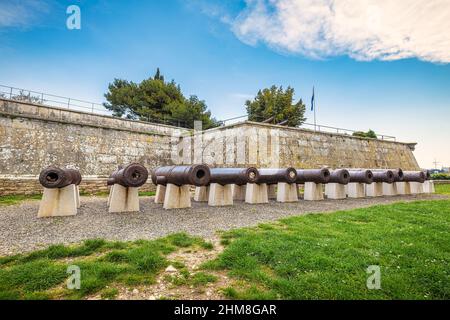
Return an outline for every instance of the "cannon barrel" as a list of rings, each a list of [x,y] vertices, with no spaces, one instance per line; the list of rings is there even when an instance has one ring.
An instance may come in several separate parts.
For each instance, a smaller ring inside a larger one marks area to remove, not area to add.
[[[429,180],[431,179],[431,175],[429,170],[423,170],[423,171],[425,175],[425,180]]]
[[[344,184],[348,184],[350,181],[350,175],[348,170],[344,169],[337,169],[330,172],[330,178],[329,183],[335,183]]]
[[[399,182],[403,181],[404,174],[402,169],[400,168],[396,168],[398,169],[388,169],[393,172],[394,178],[394,182]],[[371,171],[376,172],[383,172],[387,170],[385,169],[374,169]]]
[[[359,170],[348,170],[350,175],[350,182],[354,183],[358,183],[371,184],[373,181],[373,172],[370,170],[365,169],[361,169]]]
[[[300,184],[308,182],[319,183],[328,183],[330,179],[330,173],[329,169],[325,168],[321,168],[323,169],[297,169],[297,178],[296,183]]]
[[[217,183],[223,185],[229,184],[244,185],[248,183],[257,183],[259,178],[259,173],[257,169],[253,167],[247,168],[211,168],[210,170],[211,178],[210,183]]]
[[[203,164],[195,164],[197,165],[177,166],[171,166],[159,167],[153,170],[151,177],[154,184],[158,184],[162,185],[173,184],[178,186],[185,185],[205,186],[210,184],[211,175],[210,170],[208,166]]]
[[[108,185],[118,184],[124,187],[139,187],[145,184],[148,178],[148,170],[142,165],[137,163],[133,163],[126,166],[119,166],[117,170],[112,173],[107,182]]]
[[[373,172],[373,182],[380,182],[391,183],[395,182],[395,179],[394,174],[392,170],[376,170],[374,171]]]
[[[52,189],[53,188],[62,188],[72,184],[79,185],[82,179],[81,175],[79,170],[73,169],[69,169],[61,168],[54,166],[49,166],[41,171],[39,176],[39,180],[40,184],[46,188]]]
[[[405,171],[404,174],[404,180],[402,181],[409,182],[418,182],[423,183],[426,179],[426,174],[422,171]]]
[[[289,183],[289,184],[296,183],[297,177],[297,172],[295,168],[290,167],[288,168],[266,168],[258,169],[259,174],[259,178],[257,183],[262,184],[262,183],[271,184],[276,184],[280,182]]]

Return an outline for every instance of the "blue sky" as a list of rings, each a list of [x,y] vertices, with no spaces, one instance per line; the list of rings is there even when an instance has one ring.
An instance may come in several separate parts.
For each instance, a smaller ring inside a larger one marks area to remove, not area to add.
[[[450,166],[450,125],[450,40],[446,21],[450,21],[450,5],[436,6],[445,2],[436,0],[436,5],[414,10],[414,5],[402,19],[395,18],[402,8],[383,7],[382,1],[365,0],[370,10],[363,6],[349,9],[337,0],[331,14],[322,7],[308,4],[308,0],[277,0],[270,3],[263,0],[233,1],[179,0],[163,1],[111,1],[101,0],[79,1],[18,1],[2,0],[0,4],[0,84],[19,87],[87,100],[102,102],[108,83],[115,78],[139,81],[153,75],[158,66],[167,79],[175,79],[186,95],[195,94],[206,101],[215,117],[222,119],[245,114],[243,103],[260,89],[274,84],[295,87],[297,97],[309,104],[313,84],[316,89],[318,123],[328,125],[361,130],[373,129],[377,132],[396,136],[400,141],[419,142],[415,154],[421,166],[432,167],[435,158],[445,166]],[[66,7],[73,4],[81,7],[81,30],[67,30],[66,25]],[[419,13],[435,23],[426,23],[417,18]],[[307,111],[308,122],[313,122],[312,112]],[[368,17],[360,20],[368,12]]]

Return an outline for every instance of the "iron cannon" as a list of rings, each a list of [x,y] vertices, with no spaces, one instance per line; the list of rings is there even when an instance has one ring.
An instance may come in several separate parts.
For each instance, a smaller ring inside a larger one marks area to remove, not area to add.
[[[395,178],[394,173],[392,170],[377,170],[373,171],[373,182],[377,182],[378,183],[382,182],[391,184],[391,183],[395,182]]]
[[[302,184],[307,182],[320,183],[324,184],[329,182],[330,178],[330,173],[329,169],[325,168],[321,168],[323,169],[297,169],[297,178],[296,183],[298,184]]]
[[[211,168],[210,170],[211,178],[210,183],[217,183],[221,185],[233,184],[240,185],[244,185],[248,183],[257,183],[259,178],[259,173],[257,169],[253,167],[247,168]]]
[[[423,171],[405,171],[404,174],[404,180],[402,181],[409,182],[418,182],[423,183],[426,179],[426,173]]]
[[[373,183],[373,172],[370,170],[365,169],[353,170],[349,169],[351,170],[348,170],[350,175],[350,182],[353,183],[360,183],[369,184]]]
[[[207,165],[201,164],[195,164],[197,165],[177,166],[169,166],[159,167],[153,170],[151,176],[153,183],[157,185],[162,185],[173,184],[178,186],[185,185],[206,186],[210,184],[211,178],[211,174],[210,169]]]
[[[119,166],[117,170],[112,173],[107,181],[107,184],[110,185],[118,184],[124,187],[139,187],[145,184],[148,178],[148,170],[142,165],[137,163],[133,163],[126,166]]]
[[[425,180],[429,180],[431,179],[431,175],[429,170],[423,170],[423,171],[425,175]]]
[[[330,176],[329,183],[337,183],[346,185],[347,184],[350,182],[350,174],[348,170],[344,169],[337,169],[330,172]]]
[[[398,169],[388,169],[393,172],[394,178],[394,182],[399,182],[403,181],[404,174],[402,169],[400,168],[396,168]],[[372,171],[377,172],[383,172],[387,170],[383,169],[375,169]]]
[[[297,177],[297,173],[296,169],[291,167],[287,168],[266,168],[258,169],[259,177],[257,183],[260,184],[276,184],[280,182],[287,183],[291,184],[296,183]]]
[[[39,181],[42,186],[49,189],[58,188],[62,188],[68,186],[72,184],[79,185],[82,179],[80,172],[76,169],[71,169],[61,168],[54,166],[49,166],[41,171],[39,177]]]

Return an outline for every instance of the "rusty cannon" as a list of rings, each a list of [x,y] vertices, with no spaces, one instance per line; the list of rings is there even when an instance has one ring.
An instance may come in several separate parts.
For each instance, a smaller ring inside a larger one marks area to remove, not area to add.
[[[197,186],[195,191],[194,200],[201,202],[208,202],[208,205],[213,206],[221,206],[232,205],[234,200],[245,200],[246,185],[249,183],[257,183],[259,179],[259,173],[257,169],[253,167],[246,168],[210,168],[210,184],[207,186]]]
[[[366,187],[365,185],[373,183],[373,171],[366,169],[348,169],[350,176],[350,181],[347,187],[347,196],[350,198],[361,198],[365,197],[365,193]]]
[[[296,183],[297,177],[297,172],[295,168],[290,167],[286,168],[264,168],[258,169],[259,175],[257,183],[249,183],[247,186],[245,201],[252,204],[261,203],[267,203],[271,199],[275,199],[279,202],[293,202],[298,201],[298,192]]]
[[[427,171],[404,171],[403,182],[399,186],[400,194],[412,194],[431,193],[435,193],[434,187],[434,183],[428,179]]]
[[[323,188],[323,184],[329,183],[330,178],[330,172],[328,168],[324,168],[320,169],[297,169],[297,175],[296,184],[304,184],[304,200],[310,201],[323,200],[324,198]]]
[[[209,166],[202,164],[196,164],[192,165],[170,166],[159,167],[153,170],[151,174],[152,182],[157,185],[157,190],[155,199],[155,203],[162,203],[165,210],[166,209],[170,209],[191,207],[190,190],[191,185],[198,187],[205,187],[209,185],[211,181],[211,172]]]
[[[396,185],[394,183],[396,178],[394,172],[397,170],[383,169],[373,169],[373,183],[369,185],[366,185],[366,196],[371,197],[379,197],[385,195],[396,195],[395,187]]]
[[[344,199],[347,197],[346,186],[350,181],[350,172],[346,169],[338,169],[330,171],[330,177],[329,181],[325,186],[325,194],[328,199]]]
[[[110,175],[107,181],[107,185],[111,186],[108,201],[109,211],[110,213],[127,212],[136,212],[140,210],[138,188],[145,184],[148,179],[148,170],[142,165],[138,163],[133,163],[125,166],[121,165]]]
[[[49,166],[41,171],[39,177],[39,182],[44,188],[43,196],[39,208],[38,217],[65,216],[77,215],[77,210],[80,206],[79,189],[79,185],[82,181],[82,177],[78,169],[62,168],[54,166]]]
[[[427,178],[426,173],[423,171],[406,171],[404,172],[403,181],[406,182],[415,182],[424,183]]]
[[[126,166],[119,166],[118,169],[113,172],[110,176],[107,181],[107,185],[111,185],[118,184],[124,187],[139,187],[143,185],[147,182],[148,178],[148,170],[142,165],[137,163],[133,163]]]

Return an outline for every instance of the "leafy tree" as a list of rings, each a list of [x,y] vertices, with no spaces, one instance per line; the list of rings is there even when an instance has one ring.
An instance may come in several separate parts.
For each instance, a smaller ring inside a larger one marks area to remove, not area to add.
[[[300,125],[306,121],[304,115],[306,108],[301,99],[296,103],[293,103],[294,88],[289,87],[284,91],[282,86],[278,87],[274,85],[274,86],[259,91],[253,101],[247,100],[245,103],[249,120],[259,122],[272,118],[272,123],[280,123],[284,121],[287,121],[286,125],[295,127]]]
[[[357,131],[352,134],[354,136],[367,138],[371,138],[376,139],[378,138],[376,134],[373,130],[369,129],[367,132]]]
[[[166,83],[158,68],[154,76],[139,83],[120,79],[114,79],[113,83],[109,83],[108,91],[104,96],[108,102],[103,104],[106,109],[113,111],[113,116],[157,122],[168,123],[193,128],[194,120],[201,120],[205,129],[219,125],[217,121],[211,117],[211,113],[207,109],[206,103],[195,96],[188,98],[184,97],[179,86],[173,80]]]

